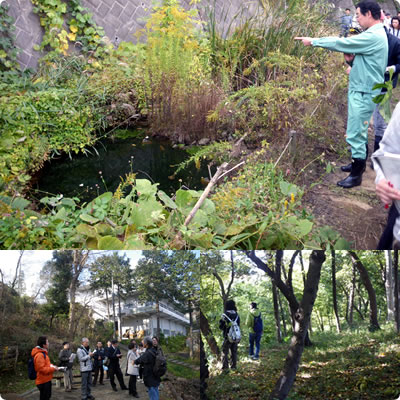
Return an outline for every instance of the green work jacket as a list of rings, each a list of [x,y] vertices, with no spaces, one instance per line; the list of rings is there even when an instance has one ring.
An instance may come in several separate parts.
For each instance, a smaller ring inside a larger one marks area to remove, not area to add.
[[[355,54],[355,56],[349,78],[349,91],[353,91],[373,94],[378,95],[382,89],[371,90],[375,84],[384,82],[384,74],[387,66],[388,54],[388,42],[386,33],[384,29],[383,24],[379,23],[369,28],[365,31],[358,35],[346,38],[329,37],[313,39],[311,44],[316,47],[322,47],[331,50],[351,54]]]

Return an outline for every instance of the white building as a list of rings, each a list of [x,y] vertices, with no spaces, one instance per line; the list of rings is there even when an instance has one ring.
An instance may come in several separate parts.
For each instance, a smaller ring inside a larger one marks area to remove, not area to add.
[[[121,319],[119,318],[118,297],[114,295],[115,319],[118,323],[118,327],[121,326],[123,336],[126,332],[137,333],[141,332],[151,336],[157,334],[157,318],[159,318],[160,328],[165,337],[174,336],[179,334],[186,335],[189,325],[189,318],[177,310],[165,301],[160,301],[158,308],[156,302],[140,302],[134,294],[121,300]],[[91,308],[93,318],[107,321],[113,321],[113,316],[112,299],[110,293],[108,303],[105,295],[99,295],[87,287],[80,287],[77,292],[76,297],[76,301],[83,305]]]

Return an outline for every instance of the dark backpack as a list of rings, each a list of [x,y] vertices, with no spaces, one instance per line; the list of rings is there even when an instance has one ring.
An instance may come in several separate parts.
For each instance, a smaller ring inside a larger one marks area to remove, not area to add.
[[[34,357],[31,356],[28,361],[28,376],[30,380],[34,380],[37,378],[37,374],[35,368],[34,361]],[[43,354],[45,359],[46,359],[46,355],[43,351],[42,354]],[[37,355],[36,353],[35,357]]]
[[[254,328],[253,328],[255,333],[259,333],[263,331],[263,322],[261,316],[261,312],[259,316],[254,316]]]
[[[158,349],[157,351],[153,367],[153,373],[156,377],[160,378],[161,377],[166,373],[167,369],[167,364],[166,359]]]

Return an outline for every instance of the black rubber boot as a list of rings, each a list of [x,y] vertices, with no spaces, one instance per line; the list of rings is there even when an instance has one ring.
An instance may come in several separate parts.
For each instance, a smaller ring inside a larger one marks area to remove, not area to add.
[[[344,172],[351,172],[353,163],[352,162],[347,165],[341,167],[341,170]],[[368,143],[366,143],[366,161],[368,158],[369,152]],[[374,151],[376,151],[375,147],[374,147]],[[378,148],[379,146],[379,141],[378,143]],[[375,142],[374,146],[377,144]]]
[[[366,160],[360,159],[353,159],[352,165],[352,169],[350,175],[346,178],[338,182],[337,181],[337,185],[342,187],[345,188],[352,188],[352,187],[361,185],[362,179],[362,175],[365,170],[366,164]]]

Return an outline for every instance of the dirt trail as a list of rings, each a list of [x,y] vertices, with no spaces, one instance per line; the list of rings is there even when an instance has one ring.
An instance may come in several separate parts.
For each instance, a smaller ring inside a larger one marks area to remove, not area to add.
[[[363,175],[362,185],[349,189],[344,189],[337,186],[336,183],[348,175],[340,170],[340,166],[345,164],[349,161],[343,160],[343,164],[338,162],[335,170],[324,178],[321,184],[314,187],[306,193],[304,200],[308,209],[314,214],[318,226],[328,225],[341,234],[346,240],[351,241],[351,249],[376,249],[381,234],[385,226],[388,212],[383,206],[375,193],[375,173],[370,167],[370,158],[367,163],[367,167],[366,171]]]

